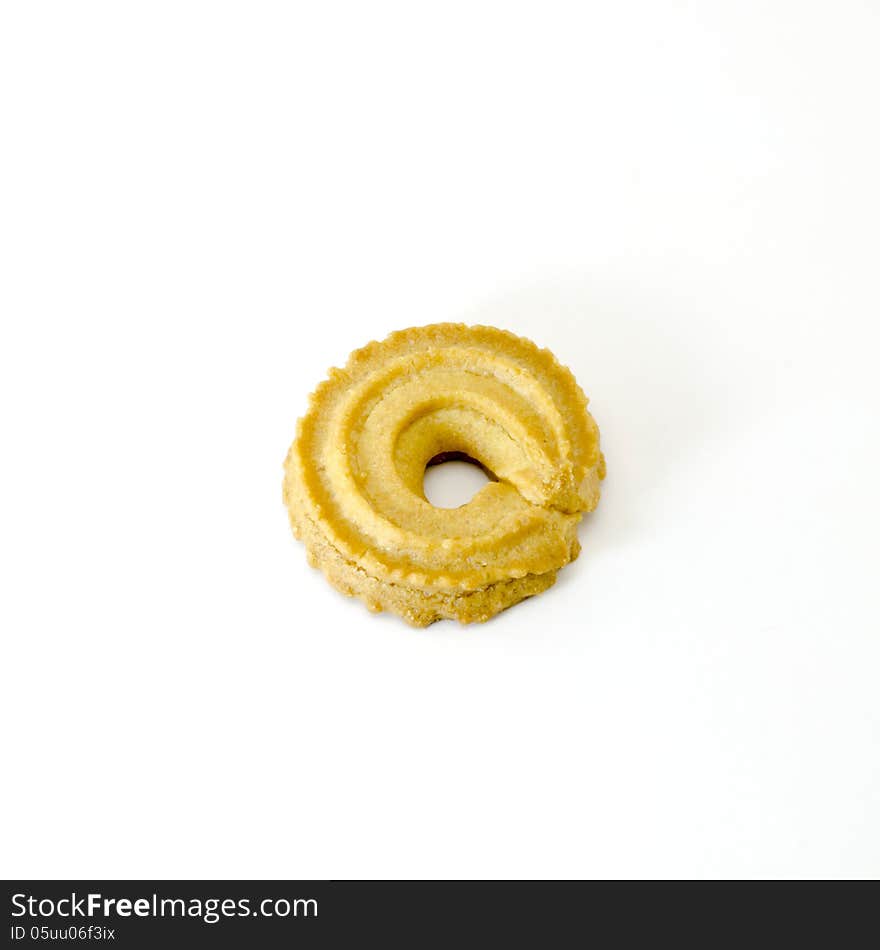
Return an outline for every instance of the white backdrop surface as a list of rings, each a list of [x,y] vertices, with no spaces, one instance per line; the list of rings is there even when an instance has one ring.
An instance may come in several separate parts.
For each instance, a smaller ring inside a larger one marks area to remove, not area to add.
[[[2,628],[3,835],[0,872],[15,877],[311,877],[880,876],[880,715],[878,290],[880,10],[861,2],[471,3],[298,3],[5,4],[0,15],[0,216]],[[582,527],[583,554],[552,590],[477,628],[442,623],[420,632],[340,597],[307,565],[280,503],[281,464],[312,387],[353,348],[397,328],[444,320],[498,324],[551,347],[591,396],[609,466],[603,501]]]

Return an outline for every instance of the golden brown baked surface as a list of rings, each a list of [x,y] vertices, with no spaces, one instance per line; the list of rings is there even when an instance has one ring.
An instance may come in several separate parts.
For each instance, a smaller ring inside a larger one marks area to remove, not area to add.
[[[283,493],[294,534],[305,543],[309,560],[343,593],[361,598],[372,611],[390,610],[418,627],[442,618],[481,622],[515,603],[552,585],[558,570],[578,555],[577,526],[583,514],[597,506],[604,469],[597,426],[587,410],[587,400],[572,375],[551,353],[522,338],[492,327],[441,324],[399,331],[352,353],[344,369],[333,369],[315,391],[286,460]],[[459,509],[438,509],[427,501],[422,490],[425,468],[434,458],[460,452],[478,461],[496,477]]]

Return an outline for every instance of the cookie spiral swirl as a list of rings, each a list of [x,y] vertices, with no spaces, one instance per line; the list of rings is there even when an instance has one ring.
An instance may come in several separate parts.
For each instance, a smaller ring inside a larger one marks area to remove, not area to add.
[[[511,333],[490,327],[441,324],[399,331],[352,353],[344,369],[333,369],[315,391],[286,460],[283,492],[294,534],[305,543],[309,559],[341,592],[362,598],[371,610],[390,610],[419,627],[443,618],[482,622],[507,607],[552,585],[559,569],[578,556],[577,526],[583,514],[596,506],[604,470],[597,426],[587,410],[587,400],[572,375],[551,353]],[[423,495],[424,471],[433,459],[461,453],[479,462],[496,478],[458,509],[435,509]]]

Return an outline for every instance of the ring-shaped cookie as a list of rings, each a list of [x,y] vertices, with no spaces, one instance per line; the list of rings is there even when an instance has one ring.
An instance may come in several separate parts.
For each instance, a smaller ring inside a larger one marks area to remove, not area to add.
[[[507,607],[552,585],[558,571],[580,553],[576,529],[583,513],[596,507],[604,466],[597,427],[574,377],[551,353],[514,334],[491,327],[439,324],[400,331],[354,352],[343,370],[333,369],[315,391],[286,460],[283,493],[294,534],[305,543],[309,560],[344,594],[360,597],[372,611],[390,610],[418,627],[446,617],[464,622],[484,621]],[[465,506],[439,510],[428,502],[422,489],[425,469],[433,460],[461,454],[480,463],[494,477]]]

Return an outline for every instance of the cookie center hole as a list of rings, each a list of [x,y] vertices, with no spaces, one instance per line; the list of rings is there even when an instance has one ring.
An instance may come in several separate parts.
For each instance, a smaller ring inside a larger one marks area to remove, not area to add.
[[[434,507],[448,509],[458,508],[468,503],[487,482],[495,479],[479,463],[465,454],[452,452],[439,455],[429,462],[424,476],[423,489],[426,498]]]

